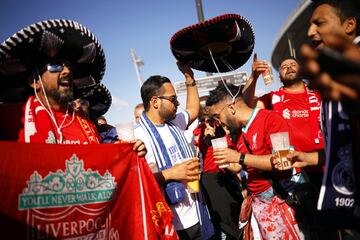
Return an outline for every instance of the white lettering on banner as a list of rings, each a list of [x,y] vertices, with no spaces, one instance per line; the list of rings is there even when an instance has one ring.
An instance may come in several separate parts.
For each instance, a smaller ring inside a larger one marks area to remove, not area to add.
[[[91,219],[77,221],[63,222],[51,223],[43,225],[39,225],[39,224],[36,226],[39,232],[45,232],[50,236],[57,237],[61,236],[62,237],[66,237],[86,234],[90,232],[95,232],[106,227],[105,223],[101,224],[103,220],[101,217],[99,217],[95,219],[89,218]]]
[[[58,169],[44,177],[36,171],[32,174],[27,182],[27,186],[19,196],[19,201],[18,210],[27,210],[27,224],[34,227],[29,229],[28,233],[29,239],[47,239],[51,238],[82,239],[119,239],[119,235],[118,230],[111,228],[111,215],[110,210],[106,205],[113,199],[113,195],[116,190],[116,184],[115,179],[108,170],[102,175],[97,171],[90,169],[84,169],[84,160],[79,160],[75,154],[70,159],[65,161],[66,170]],[[83,206],[87,204],[92,204],[89,206]]]

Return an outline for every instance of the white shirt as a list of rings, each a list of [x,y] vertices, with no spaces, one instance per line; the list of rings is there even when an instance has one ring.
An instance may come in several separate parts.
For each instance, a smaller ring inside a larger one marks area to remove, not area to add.
[[[199,222],[198,216],[196,210],[196,204],[195,200],[194,195],[189,193],[185,186],[187,194],[182,202],[174,205],[169,205],[174,215],[173,224],[176,230],[186,229],[193,226]],[[180,151],[176,143],[173,139],[171,133],[167,124],[162,125],[155,125],[156,128],[164,143],[170,158],[172,165],[183,162]],[[147,153],[145,157],[148,164],[152,163],[156,163],[155,156],[149,140],[144,130],[141,126],[136,126],[135,131],[134,129],[135,138],[143,141],[147,149]],[[186,112],[178,112],[175,119],[171,121],[174,124],[180,129],[184,131],[186,128],[189,121],[189,114]]]

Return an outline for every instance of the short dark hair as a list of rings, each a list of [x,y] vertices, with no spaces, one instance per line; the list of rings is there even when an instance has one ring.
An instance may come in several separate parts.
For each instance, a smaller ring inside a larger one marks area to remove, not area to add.
[[[286,57],[281,60],[280,63],[278,71],[281,69],[281,64],[286,60],[287,60],[291,59],[295,61],[299,64],[299,62],[295,57],[291,56],[287,57]]]
[[[106,118],[103,116],[101,116],[97,118],[96,121],[97,122],[99,120],[105,120],[103,121],[107,122]]]
[[[337,15],[342,23],[348,18],[353,17],[356,19],[356,35],[360,34],[360,1],[356,0],[313,0],[313,7],[314,11],[318,6],[325,4],[327,4],[334,8]]]
[[[294,57],[292,56],[288,56],[290,57],[286,57],[281,60],[280,64],[281,66],[281,62],[282,63],[286,60],[292,59],[293,60],[297,62],[299,61]]]
[[[148,111],[150,106],[150,101],[153,96],[155,96],[159,95],[160,91],[161,88],[164,83],[171,83],[170,79],[166,77],[158,75],[154,75],[154,76],[149,77],[143,84],[141,88],[141,96],[144,106],[145,111]]]
[[[227,89],[227,88],[228,88],[233,96],[236,96],[235,100],[236,99],[241,99],[242,101],[242,91],[241,86],[237,86],[233,84],[229,83],[225,84],[227,85],[227,87],[226,89],[225,85],[221,82],[214,90],[210,91],[210,93],[206,101],[206,106],[211,106],[216,104],[229,98],[231,99],[232,97]]]

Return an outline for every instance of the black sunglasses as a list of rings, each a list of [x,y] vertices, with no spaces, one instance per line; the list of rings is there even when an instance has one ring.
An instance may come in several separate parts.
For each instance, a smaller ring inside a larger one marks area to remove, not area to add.
[[[167,100],[173,103],[174,104],[178,103],[178,100],[176,95],[172,96],[157,96],[157,98],[162,99],[163,99]]]
[[[40,73],[42,73],[46,71],[48,71],[52,73],[57,73],[63,71],[63,70],[65,66],[69,68],[72,71],[74,71],[74,66],[71,64],[67,62],[61,61],[54,61],[43,65],[40,69]]]

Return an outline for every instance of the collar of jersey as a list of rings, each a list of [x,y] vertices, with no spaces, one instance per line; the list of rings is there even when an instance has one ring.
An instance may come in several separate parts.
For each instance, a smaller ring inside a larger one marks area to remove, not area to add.
[[[258,111],[261,109],[257,108],[254,108],[252,113],[246,125],[242,128],[242,132],[245,133],[249,130],[248,129],[258,113]]]

